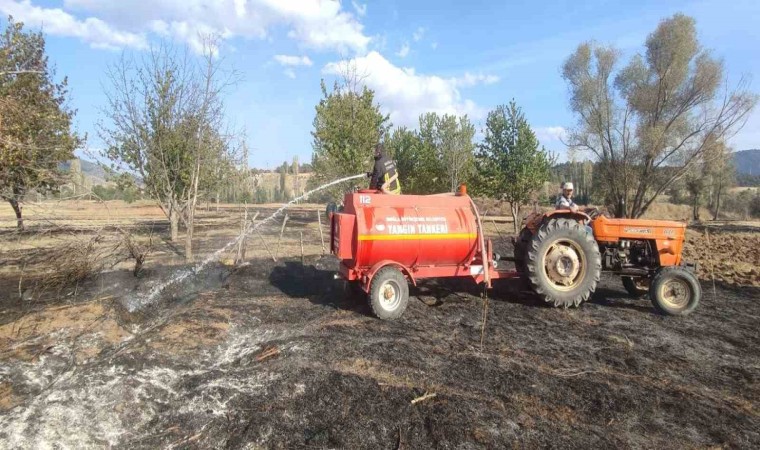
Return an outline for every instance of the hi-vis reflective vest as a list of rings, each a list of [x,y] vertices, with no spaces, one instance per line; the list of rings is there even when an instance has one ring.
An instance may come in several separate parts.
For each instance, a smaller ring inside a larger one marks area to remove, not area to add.
[[[394,173],[391,177],[387,172],[384,177],[385,181],[384,185],[384,192],[391,194],[397,195],[401,194],[401,190],[400,183],[398,180],[398,174],[394,169]]]

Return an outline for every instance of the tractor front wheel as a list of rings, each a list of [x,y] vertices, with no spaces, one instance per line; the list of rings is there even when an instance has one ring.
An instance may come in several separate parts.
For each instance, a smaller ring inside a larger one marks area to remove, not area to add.
[[[372,279],[370,287],[369,298],[370,307],[375,315],[379,318],[385,320],[394,320],[400,318],[408,305],[409,293],[409,289],[407,281],[403,273],[395,267],[391,266],[387,266],[380,269]]]
[[[556,307],[564,307],[577,306],[588,299],[595,290],[601,274],[601,257],[598,246],[592,235],[586,231],[585,226],[575,220],[566,218],[551,219],[542,225],[529,243],[525,264],[529,281],[534,292]]]
[[[701,298],[701,286],[693,272],[681,267],[666,267],[659,270],[657,274],[653,278],[650,289],[650,298],[656,310],[662,314],[683,316],[688,314],[696,308]]]

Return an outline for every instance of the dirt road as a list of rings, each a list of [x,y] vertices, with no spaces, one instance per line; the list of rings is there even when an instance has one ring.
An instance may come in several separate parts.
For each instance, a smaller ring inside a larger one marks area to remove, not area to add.
[[[385,322],[370,318],[365,304],[343,294],[331,278],[336,261],[312,256],[303,268],[299,259],[276,263],[261,258],[229,275],[219,269],[206,276],[215,288],[160,303],[138,314],[128,314],[115,298],[45,309],[0,326],[3,352],[0,358],[1,402],[0,441],[5,448],[35,448],[54,445],[73,448],[112,446],[118,448],[392,448],[614,447],[661,448],[728,447],[757,448],[760,444],[760,351],[758,290],[717,287],[714,299],[711,286],[704,286],[706,296],[696,313],[681,319],[655,315],[647,301],[627,299],[616,279],[605,279],[591,302],[576,310],[554,310],[502,288],[492,295],[482,352],[480,346],[483,302],[469,283],[428,283],[416,290],[405,316],[399,322]]]

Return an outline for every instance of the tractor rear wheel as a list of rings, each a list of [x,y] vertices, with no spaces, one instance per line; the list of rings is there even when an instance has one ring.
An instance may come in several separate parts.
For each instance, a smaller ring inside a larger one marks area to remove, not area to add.
[[[622,279],[623,286],[630,295],[635,298],[640,298],[646,295],[649,291],[650,279],[643,277],[639,277],[623,276]]]
[[[659,270],[652,280],[650,291],[650,298],[656,310],[661,313],[667,315],[677,315],[682,316],[688,314],[696,308],[701,298],[701,286],[693,272],[681,267],[664,267]]]
[[[532,232],[527,228],[523,228],[514,242],[514,256],[515,266],[517,271],[523,273],[527,272],[525,261],[527,257],[527,252],[532,236]]]
[[[557,307],[577,306],[588,299],[595,290],[601,274],[601,258],[598,245],[591,234],[587,232],[586,227],[574,219],[556,218],[544,223],[530,241],[525,264],[529,281],[534,292],[546,301]]]
[[[394,320],[400,318],[408,305],[409,293],[409,289],[407,281],[403,273],[395,267],[391,266],[386,266],[377,271],[371,282],[369,296],[369,300],[370,306],[373,312],[378,318],[386,320]]]

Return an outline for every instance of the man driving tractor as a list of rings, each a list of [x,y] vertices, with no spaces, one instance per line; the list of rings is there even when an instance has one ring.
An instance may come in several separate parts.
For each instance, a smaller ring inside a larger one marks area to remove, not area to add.
[[[561,195],[559,196],[555,205],[555,210],[568,210],[572,212],[577,212],[579,208],[572,199],[574,186],[572,182],[564,182],[561,187],[562,191]]]
[[[573,182],[564,182],[561,187],[562,188],[562,192],[558,198],[555,206],[555,210],[567,210],[575,213],[581,211],[577,204],[572,200],[574,189]],[[586,232],[593,235],[593,230],[589,223],[585,223]],[[586,209],[581,212],[589,214],[589,209]]]
[[[385,155],[383,143],[379,143],[375,145],[374,154],[374,164],[373,171],[366,174],[370,179],[369,188],[378,190],[384,193],[397,195],[401,194],[400,184],[398,180],[398,173],[394,162]]]

